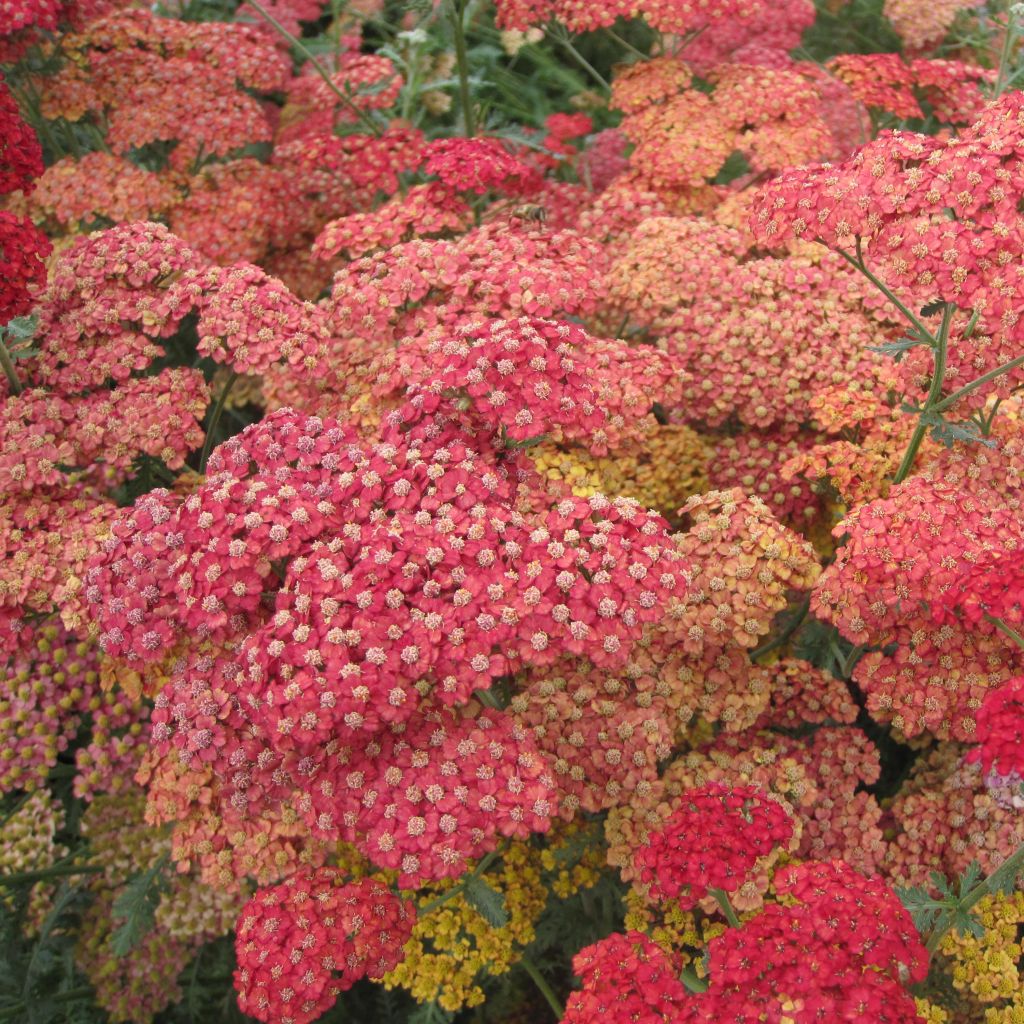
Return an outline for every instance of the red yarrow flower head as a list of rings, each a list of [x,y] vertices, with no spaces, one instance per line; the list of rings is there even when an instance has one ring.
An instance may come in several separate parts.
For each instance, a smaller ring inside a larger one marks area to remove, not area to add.
[[[793,822],[781,803],[755,787],[742,786],[731,789],[715,784],[684,792],[676,810],[635,854],[639,881],[650,884],[650,894],[656,899],[677,900],[684,909],[691,909],[714,889],[733,892],[741,887],[760,858],[789,843],[794,833]]]
[[[30,220],[7,211],[0,211],[0,324],[4,324],[12,318],[28,313],[32,307],[35,295],[46,283],[46,260],[52,249],[50,241]]]
[[[0,195],[19,190],[32,191],[32,181],[43,173],[43,158],[41,146],[33,130],[22,118],[18,107],[5,82],[0,78]],[[3,19],[10,17],[9,8],[5,6]],[[4,30],[0,28],[0,36]]]
[[[1013,773],[1024,776],[1024,676],[1017,676],[989,693],[977,714],[977,737],[981,743],[968,754],[968,761],[980,761],[986,772],[997,772],[1004,776]]]
[[[913,999],[902,984],[923,980],[928,970],[928,955],[909,916],[892,890],[880,879],[862,877],[842,861],[804,863],[785,868],[775,876],[777,894],[797,902],[773,904],[738,928],[731,928],[711,941],[709,948],[710,989],[694,998],[699,1020],[724,1020],[753,1024],[759,1021],[789,1019],[798,1024],[865,1020],[902,1024],[920,1021]]]
[[[242,911],[237,925],[235,982],[241,1011],[267,1024],[309,1024],[333,1006],[338,996],[364,977],[379,980],[404,959],[403,946],[411,934],[416,919],[415,908],[373,878],[341,885],[342,875],[336,868],[322,868],[293,875],[280,885],[258,891]]]
[[[679,961],[639,931],[630,931],[625,934],[613,934],[581,950],[573,959],[573,969],[582,981],[582,989],[572,994],[567,1002],[562,1024],[593,1024],[597,1021],[630,1022],[637,1024],[683,1024],[695,1020],[687,991],[678,977],[681,967]]]

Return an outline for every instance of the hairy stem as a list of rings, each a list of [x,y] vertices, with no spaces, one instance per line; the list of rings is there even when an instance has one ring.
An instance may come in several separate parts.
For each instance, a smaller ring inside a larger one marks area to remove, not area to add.
[[[767,641],[762,645],[751,651],[749,656],[751,661],[756,661],[756,659],[781,647],[796,633],[805,620],[809,612],[810,600],[809,596],[802,600],[796,609],[792,619],[779,635]]]
[[[2,331],[0,329],[0,364],[9,383],[11,393],[15,395],[20,395],[23,389],[15,367],[14,362],[8,349],[3,340]]]
[[[732,905],[726,892],[717,888],[709,888],[708,893],[715,899],[727,921],[730,926],[736,928],[740,927],[741,923]]]
[[[855,255],[839,248],[834,250],[868,279],[902,314],[908,321],[920,339],[934,347],[935,339],[918,317],[900,300],[890,288],[867,267],[862,255],[860,238],[857,238],[857,250]]]
[[[1015,5],[1011,3],[1008,7],[1006,29],[1000,55],[997,77],[993,87],[993,99],[998,99],[1006,90],[1009,84],[1009,74],[1013,45],[1017,38],[1017,18],[1013,9]]]
[[[533,962],[529,958],[524,956],[519,962],[533,981],[538,990],[548,1003],[558,1020],[564,1016],[564,1008],[554,991]]]
[[[290,45],[307,59],[329,88],[356,117],[362,123],[375,135],[379,136],[381,132],[377,124],[343,91],[336,85],[328,72],[308,48],[299,39],[294,36],[263,7],[259,0],[251,0],[250,6],[279,34],[290,43]]]
[[[204,474],[210,453],[213,447],[215,433],[223,412],[229,394],[239,375],[236,371],[232,371],[221,392],[213,409],[207,431],[206,436],[199,463],[199,472]]]
[[[642,60],[646,60],[650,59],[648,54],[645,54],[627,40],[620,36],[612,28],[605,28],[606,34],[614,41],[635,56]]]
[[[988,615],[985,615],[985,619],[996,627],[1001,632],[1012,640],[1015,644],[1024,650],[1024,638],[1016,631],[1000,618]]]
[[[476,134],[475,116],[473,112],[469,78],[469,69],[465,33],[465,0],[452,0],[454,37],[459,84],[460,100],[464,125],[464,134],[470,138]]]
[[[7,874],[0,874],[0,888],[13,886],[25,883],[43,881],[55,878],[81,875],[102,873],[105,868],[95,865],[81,865],[69,864],[67,865],[57,865],[46,868]]]
[[[939,402],[933,407],[932,411],[941,412],[950,407],[962,398],[995,379],[1019,367],[1024,365],[1024,356],[1020,356],[990,371],[959,389]]]
[[[702,993],[707,991],[709,987],[709,982],[705,979],[699,977],[696,973],[692,966],[687,966],[683,970],[680,976],[680,980],[689,992],[696,994]]]
[[[610,94],[611,88],[607,81],[583,56],[573,45],[567,33],[564,29],[561,33],[551,33],[556,42],[560,44],[583,70],[587,72],[606,94]]]
[[[93,997],[95,991],[90,987],[84,986],[55,993],[47,997],[50,1002],[60,1004],[78,1001]],[[25,1020],[24,1015],[29,1006],[23,1001],[19,1001],[5,1006],[0,1006],[0,1020]]]
[[[500,855],[501,850],[494,850],[482,857],[471,871],[461,877],[455,885],[430,901],[417,907],[417,917],[422,918],[446,903],[451,899],[463,892],[470,880],[482,876]]]
[[[929,424],[924,421],[924,414],[936,411],[940,401],[945,375],[949,331],[955,307],[948,302],[944,308],[942,323],[936,343],[931,385],[917,425],[911,438],[910,444],[894,477],[894,483],[901,483],[911,472],[920,447],[929,428]]]

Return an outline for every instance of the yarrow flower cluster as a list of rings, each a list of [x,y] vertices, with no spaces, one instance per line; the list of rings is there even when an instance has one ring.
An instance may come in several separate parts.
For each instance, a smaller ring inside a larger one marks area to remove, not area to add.
[[[569,1022],[812,1024],[841,1020],[1017,1022],[1021,906],[1010,884],[1024,857],[1024,702],[1022,298],[1020,19],[964,10],[938,52],[955,11],[886,3],[906,52],[836,53],[849,43],[883,52],[893,33],[859,5],[765,0],[498,0],[493,9],[257,0],[202,12],[136,9],[120,0],[9,0],[0,17],[0,649],[0,902],[25,922],[4,955],[25,977],[24,1003],[52,989],[69,1013],[141,1024],[221,1004],[223,938],[234,944],[239,1012],[268,1023],[435,1014],[522,1017],[546,999]]]
[[[649,885],[652,898],[679,901],[684,910],[692,908],[714,890],[730,893],[741,887],[747,873],[759,858],[786,844],[793,835],[793,825],[781,803],[766,798],[756,789],[706,787],[684,793],[675,811],[636,854],[638,880]]]
[[[401,961],[403,946],[415,923],[415,910],[372,878],[343,885],[335,870],[322,869],[292,876],[283,885],[257,892],[240,914],[236,945],[238,960],[236,971],[240,1009],[264,1022],[286,1020],[299,1024],[314,1021],[334,1004],[338,995],[364,977],[379,979]]]

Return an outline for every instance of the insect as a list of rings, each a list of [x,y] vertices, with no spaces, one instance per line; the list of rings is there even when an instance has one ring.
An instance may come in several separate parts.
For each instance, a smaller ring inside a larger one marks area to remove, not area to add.
[[[525,204],[514,208],[511,212],[511,216],[524,220],[540,223],[544,222],[547,218],[547,211],[544,206],[535,204]]]

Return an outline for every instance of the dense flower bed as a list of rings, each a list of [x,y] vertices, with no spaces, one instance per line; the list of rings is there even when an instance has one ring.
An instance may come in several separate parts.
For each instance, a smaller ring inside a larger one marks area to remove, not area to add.
[[[1,0],[0,5],[0,772],[0,1019],[39,1022],[330,1021],[805,1024],[846,1021],[1013,1024],[1024,1019],[1024,98],[1018,5],[805,0],[532,0],[322,3],[317,0]]]

